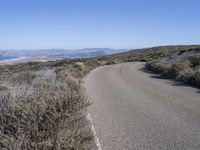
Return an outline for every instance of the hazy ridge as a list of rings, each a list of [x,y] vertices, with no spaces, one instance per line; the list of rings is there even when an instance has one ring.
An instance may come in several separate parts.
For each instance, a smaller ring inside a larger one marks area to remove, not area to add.
[[[126,51],[128,50],[124,49],[119,49],[101,48],[87,48],[83,49],[74,50],[58,49],[51,49],[33,50],[0,50],[0,62],[2,57],[2,60],[6,60],[12,58],[23,58],[21,57],[28,58],[43,57],[51,59],[66,59],[85,58],[89,58],[101,56],[113,54]]]

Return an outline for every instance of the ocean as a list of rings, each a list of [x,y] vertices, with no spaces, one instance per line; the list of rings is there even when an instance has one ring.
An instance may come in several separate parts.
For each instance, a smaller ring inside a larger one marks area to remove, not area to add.
[[[21,58],[20,57],[12,56],[4,56],[0,55],[0,62],[4,62],[11,61]]]

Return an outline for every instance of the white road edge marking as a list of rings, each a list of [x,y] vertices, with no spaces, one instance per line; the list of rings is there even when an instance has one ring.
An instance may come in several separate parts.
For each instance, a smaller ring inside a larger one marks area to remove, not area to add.
[[[95,130],[92,120],[91,116],[88,112],[87,117],[87,118],[91,123],[91,129],[92,133],[94,136],[95,143],[97,147],[97,150],[102,150],[100,143]]]

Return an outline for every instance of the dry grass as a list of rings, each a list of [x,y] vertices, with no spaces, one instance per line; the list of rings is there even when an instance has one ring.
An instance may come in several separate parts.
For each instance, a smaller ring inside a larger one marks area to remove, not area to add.
[[[200,48],[193,48],[191,49],[185,49],[181,50],[169,57],[161,58],[156,60],[152,60],[148,62],[147,63],[147,67],[148,69],[160,74],[161,74],[167,77],[173,78],[179,81],[180,81],[196,86],[200,87],[200,76],[199,78],[200,72]]]
[[[81,87],[81,79],[91,70],[99,66],[134,61],[148,61],[147,66],[149,69],[161,74],[186,82],[200,85],[200,66],[199,55],[195,55],[199,52],[198,46],[168,46],[164,47],[157,47],[148,49],[138,50],[97,58],[85,59],[67,60],[52,62],[38,63],[28,63],[12,65],[0,66],[0,150],[30,150],[34,149],[43,150],[84,150],[93,149],[93,137],[90,130],[90,124],[86,118],[87,108],[90,104],[84,96]]]
[[[54,62],[49,67],[45,66],[32,70],[27,68],[22,64],[21,69],[19,65],[11,67],[14,68],[6,73],[1,74],[1,78],[7,78],[5,83],[7,86],[7,90],[1,84],[0,107],[0,149],[21,150],[41,149],[54,150],[69,149],[73,150],[80,149],[91,149],[93,137],[91,133],[89,124],[86,118],[87,111],[86,110],[90,103],[85,98],[81,91],[80,82],[81,84],[81,78],[87,71],[83,68],[77,67],[73,67],[78,63],[70,64],[66,64],[58,67]],[[18,72],[14,69],[21,70]],[[79,64],[82,67],[83,64]]]

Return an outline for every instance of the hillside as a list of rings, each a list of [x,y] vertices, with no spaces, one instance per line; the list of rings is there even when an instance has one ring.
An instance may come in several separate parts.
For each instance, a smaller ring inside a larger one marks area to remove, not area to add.
[[[99,66],[114,64],[125,62],[139,61],[143,61],[147,62],[147,67],[151,70],[166,76],[192,84],[199,86],[200,58],[200,45],[194,46],[167,46],[150,48],[131,51],[102,57],[55,61],[43,62],[32,62],[0,66],[0,114],[1,118],[0,127],[0,149],[10,149],[10,147],[16,148],[24,150],[29,149],[92,149],[93,136],[90,130],[90,124],[87,119],[87,107],[91,104],[85,96],[81,88],[82,78],[93,69]]]
[[[185,45],[187,46],[181,45],[183,46],[163,46],[150,48],[133,50],[132,51],[116,54],[100,58],[100,60],[108,60],[112,62],[113,63],[130,62],[135,61],[142,61],[147,62],[147,68],[151,71],[158,73],[166,77],[175,79],[182,82],[196,86],[200,87],[200,45]]]

